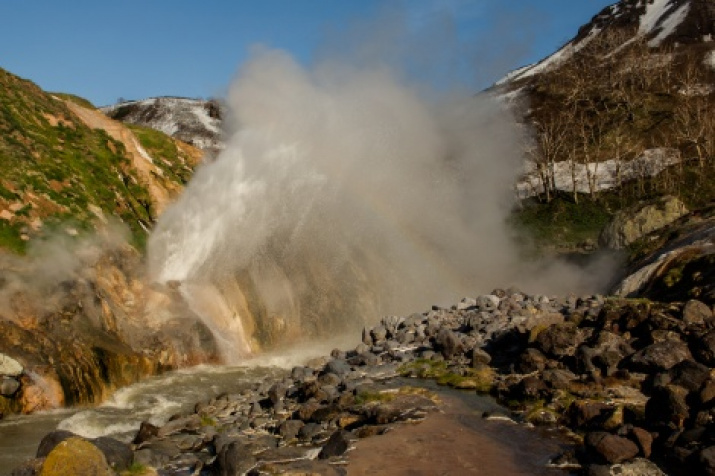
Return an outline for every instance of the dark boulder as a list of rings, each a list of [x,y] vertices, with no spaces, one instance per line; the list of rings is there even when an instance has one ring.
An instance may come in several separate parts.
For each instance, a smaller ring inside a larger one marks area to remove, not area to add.
[[[478,348],[473,348],[471,352],[472,356],[471,357],[471,365],[474,369],[490,363],[492,357],[486,352]]]
[[[38,447],[36,454],[36,458],[44,458],[61,442],[71,437],[75,437],[79,436],[67,430],[56,430],[49,433],[43,437]]]
[[[699,451],[698,460],[700,464],[703,471],[702,474],[706,475],[711,476],[715,475],[715,446],[710,446]]]
[[[348,449],[350,440],[349,437],[349,433],[343,430],[338,430],[332,434],[318,455],[318,459],[326,459],[344,454]]]
[[[142,422],[138,431],[134,439],[133,438],[132,444],[138,445],[153,438],[157,436],[159,428],[151,423],[145,421]]]
[[[512,397],[521,400],[536,400],[542,398],[548,394],[548,388],[542,379],[536,376],[531,376],[531,375],[524,378],[511,389],[511,393]]]
[[[615,408],[605,403],[584,400],[582,401],[576,401],[571,404],[568,410],[569,417],[572,424],[575,428],[596,429],[602,429],[606,421],[613,415]]]
[[[103,453],[108,464],[116,471],[123,471],[127,469],[132,465],[134,458],[133,451],[129,445],[113,438],[107,437],[100,437],[89,441]]]
[[[638,446],[632,441],[626,438],[615,435],[605,432],[591,432],[586,435],[584,442],[587,451],[595,462],[614,464],[629,460],[637,456],[639,452]]]
[[[653,437],[651,433],[644,429],[639,427],[633,427],[629,433],[629,437],[636,442],[640,450],[641,454],[647,458],[649,458],[651,454],[652,447],[653,441]]]
[[[682,387],[675,385],[667,385],[663,386],[658,386],[653,389],[651,397],[646,404],[645,411],[646,420],[652,425],[664,425],[679,428],[683,427],[684,420],[688,418],[689,414],[689,409],[686,399],[688,394],[687,390]]]
[[[710,377],[710,368],[704,365],[691,360],[684,360],[671,368],[668,372],[670,379],[670,383],[683,387],[690,392],[699,391],[703,384]]]
[[[529,347],[520,355],[517,366],[517,370],[522,373],[529,373],[537,371],[544,371],[548,359],[542,352],[535,348]]]
[[[687,345],[681,341],[677,340],[668,339],[650,345],[642,349],[631,356],[629,367],[632,370],[647,373],[653,373],[669,369],[679,363],[692,357]]]
[[[572,372],[566,369],[548,369],[542,372],[542,379],[550,388],[562,390],[568,389],[573,381],[577,380],[578,377]]]
[[[327,373],[332,373],[339,376],[343,376],[352,370],[349,364],[345,360],[341,359],[333,359],[327,363],[324,372]]]
[[[213,464],[213,472],[218,476],[234,476],[238,474],[244,474],[253,467],[256,461],[250,448],[238,441],[232,441],[224,446],[218,454]]]
[[[715,367],[715,330],[711,330],[694,342],[694,350],[696,358],[702,363],[711,367]]]
[[[278,429],[278,433],[286,440],[296,438],[303,426],[305,426],[304,422],[300,420],[287,420],[281,423]]]
[[[449,329],[443,328],[437,334],[435,341],[436,347],[446,359],[449,359],[464,352],[464,349],[461,341],[455,333]]]
[[[683,321],[687,324],[704,325],[712,320],[713,314],[709,306],[698,300],[690,300],[685,305],[683,309]]]
[[[577,347],[582,341],[582,336],[575,324],[570,322],[564,322],[566,323],[553,325],[540,332],[535,341],[536,347],[546,355],[557,359],[562,357],[575,355]]]

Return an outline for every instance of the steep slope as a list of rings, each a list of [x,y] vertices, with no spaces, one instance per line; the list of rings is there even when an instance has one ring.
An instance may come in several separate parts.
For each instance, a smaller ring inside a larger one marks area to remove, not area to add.
[[[518,185],[521,198],[531,197],[514,219],[521,227],[539,227],[539,241],[544,247],[557,242],[567,249],[583,248],[584,242],[595,243],[601,229],[615,212],[645,200],[667,195],[677,196],[692,210],[707,205],[715,196],[715,186],[709,176],[715,164],[715,69],[712,65],[715,28],[715,5],[709,0],[623,0],[600,12],[554,55],[509,74],[493,88],[493,92],[515,107],[534,131],[534,140],[528,151],[530,162],[523,182]]]
[[[221,104],[215,100],[206,101],[195,99],[171,97],[159,97],[136,101],[128,101],[101,108],[101,111],[111,118],[130,124],[140,125],[160,131],[170,136],[192,145],[210,154],[215,154],[223,148],[221,134],[221,122],[224,116]]]
[[[219,360],[211,333],[196,316],[171,290],[157,290],[142,282],[144,264],[139,249],[158,214],[181,191],[203,152],[154,130],[136,126],[129,127],[108,118],[83,99],[61,94],[48,94],[33,84],[0,69],[0,362],[14,362],[15,369],[0,368],[3,382],[11,382],[0,394],[0,416],[17,412],[26,413],[65,405],[98,403],[116,388],[165,369]],[[134,247],[126,243],[122,233],[117,233],[116,220],[130,228]],[[24,256],[20,256],[30,243],[37,244]]]
[[[141,243],[155,218],[167,201],[178,192],[199,159],[199,152],[165,138],[164,148],[174,153],[151,158],[150,154],[161,150],[156,148],[150,150],[140,142],[145,131],[138,131],[136,136],[119,122],[109,121],[86,102],[65,96],[48,94],[32,83],[0,69],[0,232],[0,247],[21,253],[30,238],[45,236],[59,229],[71,235],[90,229],[110,216],[116,216],[131,229],[135,242]]]

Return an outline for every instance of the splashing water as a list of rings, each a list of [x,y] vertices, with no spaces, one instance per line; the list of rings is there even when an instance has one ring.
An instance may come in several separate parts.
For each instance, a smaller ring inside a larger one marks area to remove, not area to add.
[[[513,254],[503,220],[510,206],[511,190],[520,157],[520,130],[505,111],[486,97],[469,96],[441,101],[429,100],[385,67],[356,69],[333,63],[308,71],[280,51],[263,51],[247,64],[230,90],[229,103],[233,112],[229,122],[238,126],[218,160],[199,169],[181,198],[161,218],[149,242],[150,272],[158,282],[179,281],[185,292],[213,285],[226,302],[223,319],[219,309],[199,311],[217,332],[230,336],[231,319],[241,319],[244,336],[232,351],[239,355],[257,344],[274,344],[287,337],[327,335],[388,313],[409,312],[437,302],[452,302],[460,296],[507,279]],[[226,283],[238,283],[233,292],[225,292]],[[233,309],[227,319],[225,309]]]

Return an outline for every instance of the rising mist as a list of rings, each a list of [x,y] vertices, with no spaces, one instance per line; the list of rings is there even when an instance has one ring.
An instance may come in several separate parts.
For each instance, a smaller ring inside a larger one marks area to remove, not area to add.
[[[450,304],[463,296],[489,292],[496,287],[519,285],[532,292],[582,291],[574,270],[564,266],[522,264],[505,221],[514,203],[514,183],[522,165],[526,131],[518,125],[503,104],[485,94],[438,94],[421,84],[413,83],[383,62],[357,66],[330,59],[308,70],[282,51],[261,49],[243,66],[228,95],[231,128],[225,150],[215,161],[200,168],[180,199],[161,218],[149,241],[149,274],[160,283],[180,283],[186,298],[218,334],[243,339],[242,350],[291,338],[327,334],[390,314],[416,312],[432,304]]]

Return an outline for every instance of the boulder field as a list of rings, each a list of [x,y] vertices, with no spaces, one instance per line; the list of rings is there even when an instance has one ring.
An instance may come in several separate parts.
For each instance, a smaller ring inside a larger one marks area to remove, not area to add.
[[[282,379],[268,380],[240,394],[226,394],[196,404],[193,412],[176,415],[160,427],[144,422],[130,445],[107,438],[87,440],[61,430],[48,434],[40,445],[36,459],[13,471],[15,475],[52,474],[52,468],[62,467],[62,457],[83,461],[111,472],[134,474],[216,474],[344,474],[350,471],[350,449],[355,439],[376,437],[401,422],[422,420],[440,408],[434,393],[405,383],[411,378],[430,379],[469,392],[491,394],[508,409],[511,418],[524,424],[558,426],[571,430],[575,450],[555,455],[551,463],[590,475],[625,474],[715,474],[715,319],[711,308],[699,301],[666,304],[649,301],[589,296],[546,297],[525,294],[511,288],[464,300],[450,308],[434,307],[426,312],[405,316],[387,316],[377,326],[363,330],[362,342],[351,350],[335,350],[329,355],[295,367]],[[94,445],[105,458],[87,449],[86,442]]]

